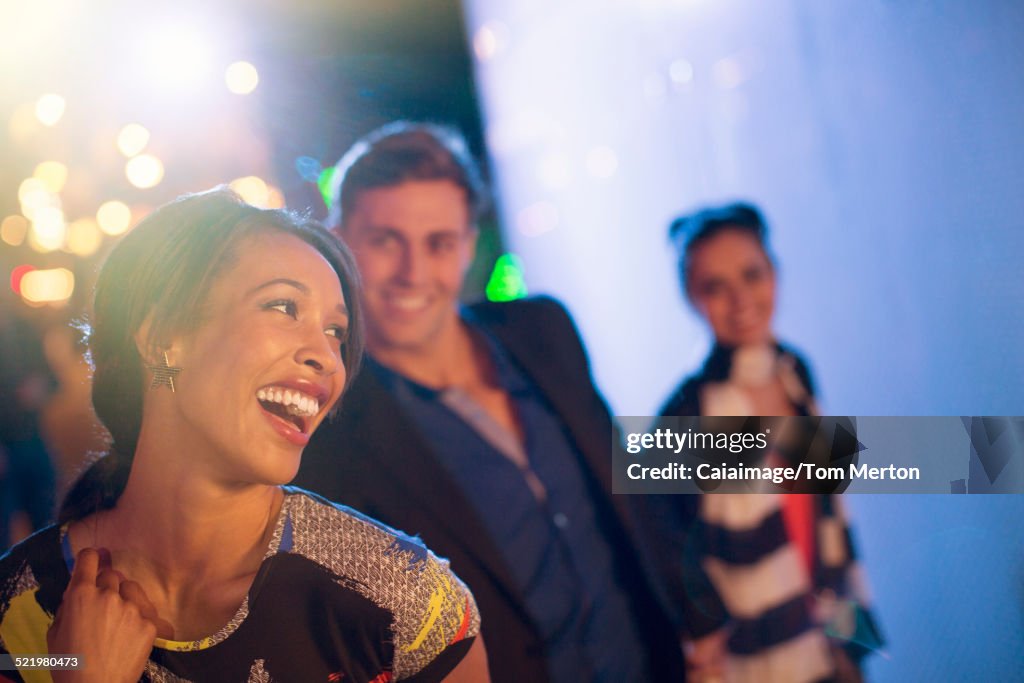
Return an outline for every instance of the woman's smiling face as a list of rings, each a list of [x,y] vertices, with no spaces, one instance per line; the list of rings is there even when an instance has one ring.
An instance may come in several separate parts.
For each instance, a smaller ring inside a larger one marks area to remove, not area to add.
[[[689,259],[687,279],[687,293],[695,308],[707,321],[717,341],[728,346],[736,347],[769,343],[772,338],[772,319],[774,311],[776,282],[774,268],[763,247],[755,237],[741,229],[725,229],[693,246]]]
[[[183,369],[175,380],[176,393],[167,402],[171,423],[183,446],[210,465],[212,475],[224,481],[275,484],[288,483],[297,471],[303,446],[342,393],[347,373],[341,358],[350,320],[338,276],[326,259],[313,247],[297,237],[269,229],[246,239],[213,283],[203,306],[203,317],[195,331],[176,338],[169,351],[171,363]]]

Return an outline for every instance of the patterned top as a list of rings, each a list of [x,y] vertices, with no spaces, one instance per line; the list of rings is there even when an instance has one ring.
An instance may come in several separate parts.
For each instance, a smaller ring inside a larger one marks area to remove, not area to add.
[[[349,509],[288,486],[270,546],[245,600],[231,621],[210,637],[188,642],[157,639],[141,680],[152,683],[251,682],[302,682],[385,683],[397,680],[422,682],[442,680],[464,656],[480,628],[479,616],[471,593],[449,569],[447,561],[437,558],[420,542]],[[0,654],[46,654],[46,636],[70,577],[73,560],[65,528],[50,526],[18,545],[0,560]],[[1,674],[26,683],[51,683],[49,672],[26,670]]]

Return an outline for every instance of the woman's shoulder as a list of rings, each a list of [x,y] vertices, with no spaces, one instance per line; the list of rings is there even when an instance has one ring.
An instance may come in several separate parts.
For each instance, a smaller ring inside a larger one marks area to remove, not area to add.
[[[378,546],[390,547],[395,544],[406,546],[420,554],[428,552],[419,539],[405,534],[352,508],[329,500],[315,493],[295,487],[284,487],[285,496],[286,528],[289,543],[300,548],[312,549],[324,535],[345,540],[360,540],[359,545],[336,546],[335,550],[342,552],[367,552]]]
[[[803,353],[788,343],[778,342],[776,347],[781,361],[780,367],[784,370],[790,370],[795,374],[806,393],[813,398],[817,393],[816,383],[810,364]]]
[[[700,387],[706,382],[702,373],[697,373],[686,378],[680,383],[669,397],[662,405],[658,414],[663,417],[684,416],[695,416],[700,414],[699,397]]]
[[[329,571],[341,581],[393,615],[392,628],[395,645],[395,674],[409,675],[424,669],[457,642],[470,641],[479,631],[479,616],[473,597],[467,588],[450,570],[448,561],[437,557],[418,538],[404,534],[352,509],[300,489],[286,487],[285,519],[280,548],[303,556]]]
[[[64,565],[61,550],[61,530],[57,525],[51,525],[36,532],[11,548],[0,557],[0,606],[6,605],[13,593],[23,592],[29,586],[33,588],[39,587],[39,579],[46,580],[52,573],[52,567]]]
[[[37,532],[12,548],[0,558],[0,651],[46,652],[45,636],[59,605],[68,580],[68,575],[61,551],[61,535],[59,527],[51,526]]]

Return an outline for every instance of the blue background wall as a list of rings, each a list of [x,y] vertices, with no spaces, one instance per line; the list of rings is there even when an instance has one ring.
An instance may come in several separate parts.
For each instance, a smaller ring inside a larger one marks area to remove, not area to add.
[[[702,203],[745,197],[761,204],[772,224],[782,280],[777,333],[806,351],[815,366],[827,413],[854,415],[1024,414],[1024,277],[1020,263],[1024,238],[1024,4],[1008,0],[984,2],[848,0],[829,2],[710,0],[565,0],[561,2],[474,0],[466,7],[508,243],[523,258],[530,289],[557,294],[572,308],[590,349],[598,381],[619,415],[650,415],[681,377],[695,368],[708,348],[708,336],[680,298],[665,232],[670,217]],[[849,498],[890,646],[888,657],[874,659],[874,680],[1024,680],[1024,500],[1021,496],[983,497],[866,496]]]

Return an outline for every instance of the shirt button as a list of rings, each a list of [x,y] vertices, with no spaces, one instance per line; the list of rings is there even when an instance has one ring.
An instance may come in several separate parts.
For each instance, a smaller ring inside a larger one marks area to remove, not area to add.
[[[569,519],[564,513],[558,512],[553,515],[553,522],[557,528],[565,530],[569,524]]]

